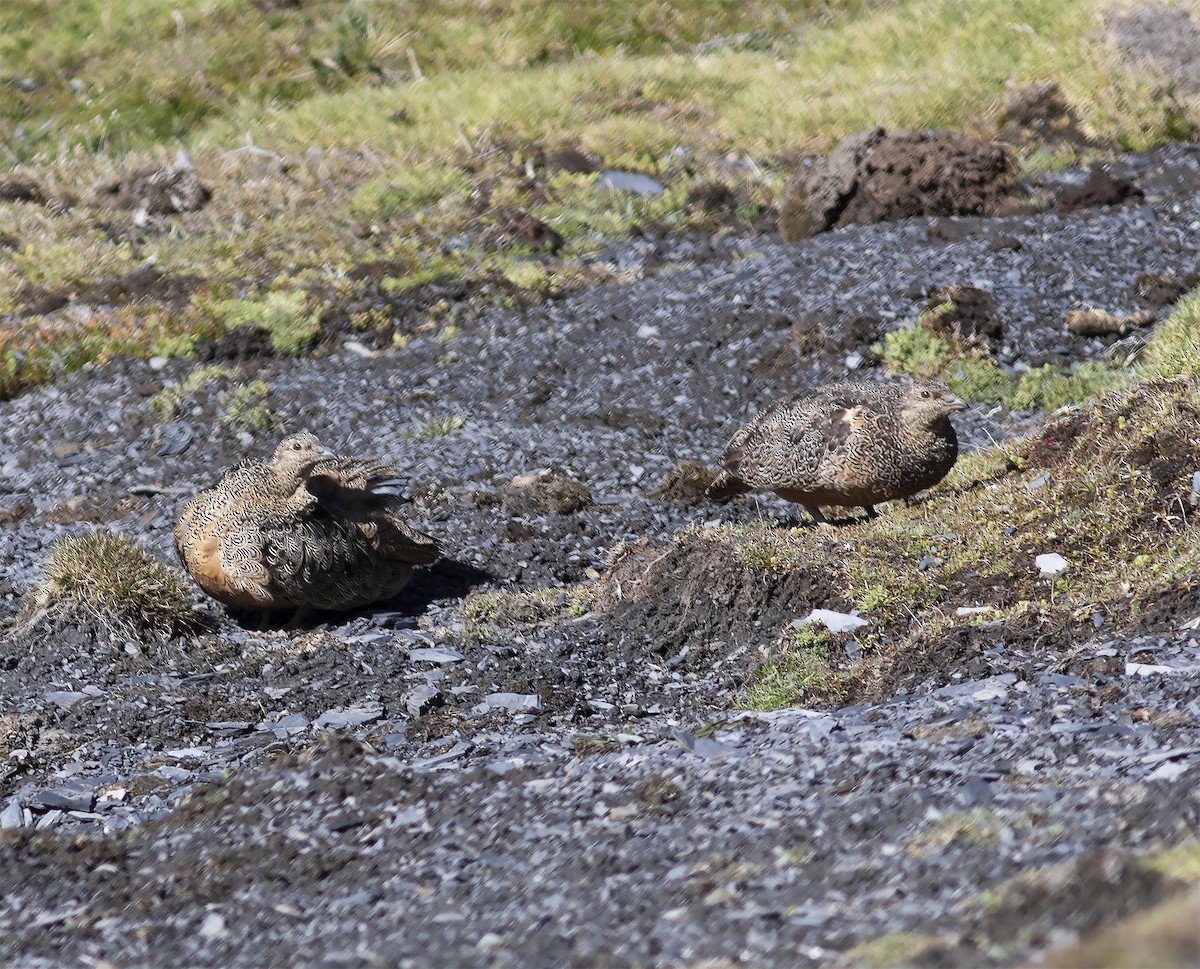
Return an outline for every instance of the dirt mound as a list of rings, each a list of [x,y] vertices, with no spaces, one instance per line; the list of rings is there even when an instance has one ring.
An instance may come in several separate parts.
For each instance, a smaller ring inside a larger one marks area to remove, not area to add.
[[[1090,141],[1080,127],[1078,118],[1056,82],[1047,80],[1032,83],[1012,90],[1006,100],[1000,117],[997,133],[998,138],[1006,143],[1026,145],[1089,145]]]
[[[1193,472],[1195,441],[1200,438],[1200,411],[1185,379],[1146,384],[1132,393],[1108,395],[1088,409],[1072,413],[1052,423],[1026,445],[1024,458],[1033,468],[1077,470],[1095,464],[1107,467],[1124,466],[1136,469],[1141,480],[1148,484],[1164,507],[1145,510],[1149,519],[1183,500]],[[1113,483],[1116,488],[1133,487],[1121,478]]]
[[[92,191],[91,202],[103,207],[117,209],[144,210],[150,216],[200,210],[207,204],[211,194],[190,165],[174,166],[141,168],[121,177],[96,185]]]
[[[572,514],[589,506],[592,502],[591,494],[586,486],[569,478],[543,470],[531,474],[518,476],[500,487],[495,495],[505,510],[512,514],[530,514],[535,515],[550,514],[563,515]]]
[[[999,303],[986,291],[971,284],[937,288],[927,302],[927,328],[959,345],[984,347],[996,345],[1004,335]]]
[[[563,237],[550,226],[527,211],[517,207],[497,209],[491,216],[492,222],[481,235],[480,242],[486,247],[502,249],[516,247],[535,252],[557,253],[564,243]]]
[[[977,140],[950,132],[900,131],[889,133],[878,127],[847,138],[832,153],[798,175],[789,190],[780,214],[780,228],[785,241],[798,241],[827,230],[851,224],[863,224],[921,216],[992,215],[1011,210],[1025,194],[1015,157],[1005,145]]]
[[[600,588],[597,610],[613,639],[626,652],[650,653],[660,657],[685,657],[688,669],[744,656],[737,669],[747,671],[758,661],[757,649],[771,646],[787,624],[816,605],[827,606],[838,598],[825,576],[801,570],[787,573],[768,572],[741,563],[728,543],[693,537],[663,547],[641,542],[615,552]]]
[[[49,197],[40,184],[31,179],[18,175],[12,175],[0,180],[0,201],[7,202],[26,202],[39,205],[45,204]]]
[[[1087,208],[1106,207],[1118,205],[1130,199],[1141,199],[1145,194],[1130,180],[1114,175],[1102,164],[1093,167],[1084,181],[1078,184],[1065,187],[1058,195],[1057,209],[1060,214],[1066,214]]]
[[[694,461],[685,460],[674,467],[657,487],[649,493],[650,497],[684,506],[693,506],[707,503],[705,494],[708,487],[717,478],[717,471]]]

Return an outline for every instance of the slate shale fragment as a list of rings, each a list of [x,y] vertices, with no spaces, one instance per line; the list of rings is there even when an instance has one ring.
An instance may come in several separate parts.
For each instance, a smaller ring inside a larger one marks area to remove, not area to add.
[[[733,436],[719,462],[723,472],[706,491],[710,499],[722,503],[749,491],[766,490],[805,506],[815,520],[824,521],[821,505],[864,506],[871,517],[876,503],[910,496],[939,482],[952,468],[958,456],[957,437],[948,415],[967,406],[939,383],[923,382],[907,385],[865,381],[831,384],[778,401],[759,414]]]

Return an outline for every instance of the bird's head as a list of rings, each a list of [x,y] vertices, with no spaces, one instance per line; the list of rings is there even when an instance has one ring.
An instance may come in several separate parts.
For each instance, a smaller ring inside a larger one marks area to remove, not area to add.
[[[322,445],[312,433],[298,433],[283,439],[276,448],[269,463],[272,469],[280,476],[298,481],[308,474],[319,463],[337,457],[334,453]]]
[[[961,412],[967,409],[967,404],[955,395],[943,384],[937,381],[924,381],[915,383],[906,390],[901,400],[900,412],[904,421],[934,429],[940,427],[951,413]]]

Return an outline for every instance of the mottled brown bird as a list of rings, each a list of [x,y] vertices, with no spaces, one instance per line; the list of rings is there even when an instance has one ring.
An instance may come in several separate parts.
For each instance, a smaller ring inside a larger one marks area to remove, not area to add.
[[[415,566],[433,563],[440,553],[435,540],[410,528],[398,515],[403,499],[396,489],[399,469],[387,463],[356,460],[335,455],[309,433],[285,437],[269,460],[245,462],[226,471],[216,486],[185,501],[175,529],[175,549],[186,570],[210,596],[231,606],[265,610],[300,609],[350,610],[392,597],[407,583]]]
[[[756,490],[772,491],[784,498],[804,505],[816,521],[825,521],[819,506],[865,507],[871,517],[878,502],[907,497],[940,481],[954,465],[958,455],[957,438],[948,416],[967,406],[938,382],[918,382],[911,385],[868,381],[829,384],[779,401],[762,411],[732,437],[719,463],[722,471],[706,492],[710,499],[722,503],[737,495]]]

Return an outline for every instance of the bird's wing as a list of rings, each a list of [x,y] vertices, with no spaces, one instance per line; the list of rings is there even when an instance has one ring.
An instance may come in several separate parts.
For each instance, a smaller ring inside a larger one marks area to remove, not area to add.
[[[431,564],[440,557],[440,547],[435,539],[414,529],[393,515],[387,515],[359,524],[359,528],[372,540],[380,556],[389,560],[418,565]]]

